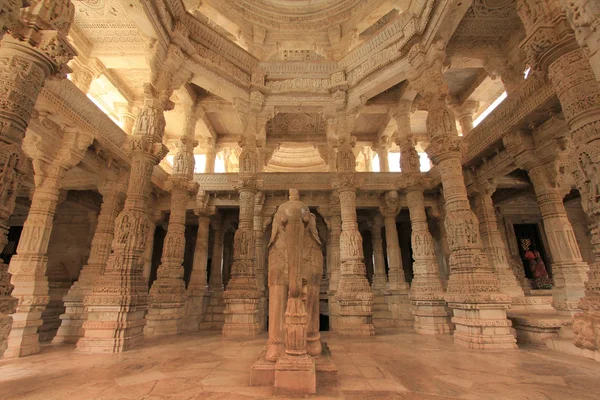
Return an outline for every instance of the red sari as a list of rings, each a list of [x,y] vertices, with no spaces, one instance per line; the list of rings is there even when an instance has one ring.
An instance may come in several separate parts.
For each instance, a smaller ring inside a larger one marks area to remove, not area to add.
[[[527,250],[524,256],[529,264],[529,268],[533,277],[533,283],[534,289],[551,289],[552,285],[551,279],[549,277],[544,263],[539,252],[536,249],[535,251]]]

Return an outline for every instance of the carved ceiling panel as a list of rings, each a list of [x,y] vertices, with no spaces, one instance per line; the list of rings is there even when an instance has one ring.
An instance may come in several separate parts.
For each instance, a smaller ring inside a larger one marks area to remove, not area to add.
[[[385,129],[391,117],[387,114],[359,114],[355,121],[353,130],[353,134],[359,134],[364,137],[365,134],[370,135],[374,135],[381,131]]]
[[[470,45],[487,43],[502,44],[502,42],[508,39],[521,24],[516,12],[516,6],[517,0],[474,0],[472,6],[468,10],[465,16],[457,28],[453,36],[452,42],[464,42],[463,45]]]
[[[267,136],[272,135],[312,135],[325,136],[326,132],[326,122],[323,117],[315,113],[280,113],[267,122],[266,128]]]

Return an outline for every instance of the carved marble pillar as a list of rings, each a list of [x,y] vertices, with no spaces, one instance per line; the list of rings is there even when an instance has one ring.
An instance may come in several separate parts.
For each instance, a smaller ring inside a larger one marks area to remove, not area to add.
[[[390,168],[389,163],[388,152],[390,145],[388,136],[381,136],[378,140],[376,147],[374,149],[378,156],[379,162],[380,172],[389,172]]]
[[[560,313],[572,315],[579,310],[578,301],[584,294],[584,288],[588,267],[582,260],[576,238],[562,201],[563,197],[559,188],[558,160],[544,163],[536,156],[534,140],[527,132],[515,131],[504,136],[503,140],[506,150],[514,157],[516,165],[527,171],[535,192],[542,217],[545,231],[549,246],[548,250],[552,259],[552,267],[554,284],[553,289],[553,307]]]
[[[373,218],[373,222],[371,226],[371,232],[373,245],[374,261],[374,273],[372,286],[373,292],[381,292],[386,289],[387,283],[387,276],[385,270],[385,265],[383,247],[382,233],[381,233],[383,226],[383,218],[379,215],[375,215]]]
[[[150,299],[144,332],[144,336],[159,336],[176,334],[181,331],[181,325],[185,310],[187,293],[183,279],[184,272],[183,263],[185,248],[185,226],[188,200],[198,191],[198,184],[192,180],[194,167],[193,149],[198,144],[187,135],[181,138],[179,148],[174,160],[173,173],[169,179],[171,195],[171,205],[167,233],[164,240],[161,262],[157,270],[157,277],[150,290]],[[189,293],[196,298],[198,293]],[[206,268],[199,265],[194,265],[201,269]],[[197,311],[191,313],[196,315]]]
[[[198,217],[198,225],[191,276],[187,290],[187,298],[184,317],[181,324],[181,331],[186,332],[198,330],[204,315],[209,294],[208,287],[207,272],[209,235],[210,230],[210,214],[214,211],[207,207],[204,199],[196,202],[199,207],[194,211]],[[198,198],[202,199],[205,195],[201,196],[199,191]]]
[[[332,195],[334,206],[326,209],[319,208],[319,213],[323,216],[328,228],[329,234],[327,260],[326,258],[329,283],[327,294],[328,298],[329,318],[329,326],[331,331],[336,331],[338,326],[337,322],[337,318],[339,314],[339,306],[336,300],[336,294],[340,278],[340,246],[341,224],[341,212],[336,202],[339,202],[339,198]]]
[[[6,358],[27,356],[39,352],[38,329],[43,323],[41,315],[49,301],[49,288],[46,274],[48,245],[52,229],[54,215],[60,200],[60,184],[65,172],[80,162],[93,138],[68,127],[59,133],[62,137],[52,137],[48,131],[38,137],[30,128],[23,144],[24,151],[33,159],[35,188],[29,213],[23,228],[16,255],[11,259],[9,270],[14,288],[12,295],[18,299],[16,311],[13,315],[12,329],[8,338],[8,347],[4,355]],[[49,120],[45,124],[52,124]],[[36,123],[35,130],[39,129]]]
[[[594,352],[596,360],[600,358],[600,211],[598,199],[598,170],[600,165],[600,74],[598,28],[598,17],[600,10],[596,1],[583,0],[563,1],[562,4],[567,11],[566,15],[558,0],[547,0],[547,4],[519,0],[517,4],[517,12],[523,23],[526,33],[526,38],[521,44],[527,55],[529,63],[535,68],[547,72],[559,98],[564,116],[571,133],[576,156],[572,161],[572,172],[575,176],[577,187],[581,194],[583,208],[593,221],[590,227],[596,260],[591,264],[585,288],[585,297],[579,302],[579,307],[583,312],[575,315],[573,326],[575,337],[573,343],[577,346]],[[585,44],[587,50],[578,46]]]
[[[373,159],[371,147],[366,146],[364,147],[363,147],[361,152],[362,152],[364,160],[365,160],[365,172],[372,172],[372,157]]]
[[[454,340],[459,345],[475,349],[515,349],[516,345],[511,323],[506,317],[506,310],[510,304],[509,296],[500,292],[499,282],[492,270],[483,251],[480,236],[478,220],[471,210],[463,177],[461,161],[461,140],[457,134],[455,122],[446,105],[445,98],[431,100],[427,120],[427,128],[431,141],[426,151],[441,175],[446,211],[445,224],[450,250],[450,275],[445,298],[454,314],[452,321],[455,325]]]
[[[523,308],[525,303],[524,292],[516,278],[508,259],[508,249],[498,228],[495,211],[492,199],[492,195],[496,188],[494,182],[488,181],[478,186],[474,199],[475,205],[474,210],[479,222],[479,226],[483,247],[489,261],[491,267],[496,274],[500,285],[500,290],[511,297],[511,309]]]
[[[205,171],[203,172],[208,173],[214,173],[215,167],[216,156],[217,152],[215,148],[213,147],[212,147],[207,149],[205,154],[206,156]]]
[[[255,197],[259,189],[257,179],[258,161],[256,143],[253,137],[248,137],[241,143],[242,151],[239,158],[239,183],[238,187],[240,212],[238,228],[235,233],[234,240],[234,260],[231,270],[231,276],[224,294],[226,307],[225,312],[225,322],[223,329],[223,336],[254,336],[260,332],[260,319],[258,305],[261,294],[257,286],[254,258],[255,246],[255,236],[253,228]]]
[[[401,151],[401,170],[408,175],[411,183],[407,189],[406,193],[411,223],[411,245],[413,252],[413,277],[409,296],[415,321],[414,328],[417,333],[433,335],[444,334],[450,334],[452,330],[452,325],[450,321],[450,313],[444,298],[444,290],[441,279],[434,246],[434,241],[428,227],[422,183],[422,178],[419,167],[419,157],[409,130],[399,144]]]
[[[133,107],[127,103],[116,103],[115,106],[117,115],[121,124],[123,131],[129,135],[133,134],[133,130],[135,123],[135,115],[132,109]]]
[[[78,351],[96,353],[121,352],[131,348],[143,341],[143,331],[148,303],[148,286],[143,274],[144,263],[143,256],[151,223],[147,214],[153,168],[167,153],[168,149],[162,143],[165,125],[164,111],[172,109],[173,103],[168,100],[170,91],[157,91],[151,84],[146,84],[145,89],[146,98],[130,140],[131,157],[132,163],[124,209],[116,219],[115,236],[112,246],[113,251],[110,255],[103,273],[97,281],[92,292],[84,301],[88,312],[88,319],[83,325],[86,335],[76,343]]]
[[[452,106],[452,111],[453,111],[460,126],[462,135],[468,134],[473,128],[473,118],[475,114],[479,107],[479,102],[472,100],[468,100],[463,103],[464,104]]]
[[[47,0],[31,7],[25,7],[20,0],[3,1],[0,10],[0,39],[3,43],[0,47],[0,92],[2,96],[0,109],[0,252],[7,242],[8,218],[12,215],[19,185],[23,175],[31,174],[27,170],[27,158],[23,153],[21,145],[34,110],[35,103],[46,79],[51,76],[62,76],[69,71],[67,64],[76,53],[67,40],[67,34],[73,20],[75,7],[69,0]],[[8,288],[0,291],[0,350],[0,358],[6,345],[6,337],[13,322],[8,314],[12,312],[16,300],[10,296]],[[10,279],[6,264],[0,262],[0,281]],[[9,29],[13,37],[3,34]]]
[[[598,21],[600,21],[600,6],[596,0],[559,0],[566,11],[570,23],[575,33],[575,37],[582,48],[587,48],[588,52],[587,56],[590,64],[593,70],[597,81],[600,83],[600,29]]]
[[[340,139],[337,157],[337,190],[339,194],[341,212],[342,230],[340,236],[340,258],[341,262],[339,283],[335,297],[339,307],[339,312],[337,324],[339,333],[343,335],[374,335],[373,316],[372,309],[373,297],[369,283],[366,278],[366,269],[363,259],[363,253],[362,238],[358,229],[356,209],[355,160],[354,154],[352,149],[353,145],[349,136],[345,136]],[[345,123],[350,125],[352,116],[347,116]],[[351,131],[346,126],[346,132]]]
[[[66,309],[64,314],[60,316],[61,324],[52,343],[75,343],[82,337],[84,332],[82,326],[83,322],[88,318],[84,305],[85,296],[92,292],[96,279],[100,276],[111,250],[111,245],[114,235],[115,220],[118,214],[122,209],[124,204],[126,187],[124,187],[123,182],[117,182],[110,180],[99,186],[98,191],[102,194],[103,200],[98,218],[87,264],[83,266],[78,279],[71,287],[63,300]]]
[[[223,255],[225,228],[221,217],[217,215],[212,222],[214,232],[214,236],[209,282],[209,300],[203,320],[200,324],[200,329],[222,329],[224,321],[224,310],[225,308],[223,296],[224,291],[223,284]]]
[[[259,305],[260,325],[262,329],[266,329],[266,324],[268,311],[267,307],[266,274],[265,266],[266,254],[266,247],[264,239],[265,228],[269,221],[262,214],[265,199],[263,191],[256,194],[255,201],[253,226],[255,237],[255,267],[258,290],[261,294]]]
[[[409,288],[405,278],[400,247],[396,223],[396,217],[400,209],[398,202],[398,193],[394,191],[390,191],[385,194],[385,205],[379,208],[384,218],[387,256],[388,262],[388,289],[394,291],[407,292]]]

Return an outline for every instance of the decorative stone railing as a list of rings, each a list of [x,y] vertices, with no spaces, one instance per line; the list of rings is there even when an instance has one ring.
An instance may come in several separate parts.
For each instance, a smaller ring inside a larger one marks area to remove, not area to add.
[[[334,189],[336,177],[336,173],[261,173],[258,178],[263,191],[286,191],[290,188],[295,188],[300,190],[321,191],[330,191]],[[356,184],[359,190],[368,191],[378,191],[401,190],[405,188],[411,183],[405,174],[398,172],[358,172],[356,176]],[[195,174],[194,179],[199,185],[201,190],[212,192],[223,192],[234,191],[239,179],[238,173],[215,173],[211,174]],[[431,179],[424,172],[423,179],[426,189],[431,187]]]
[[[555,90],[549,81],[540,74],[527,79],[476,127],[469,132],[464,138],[467,147],[463,157],[463,165],[472,162],[494,143],[501,140],[503,136],[512,130],[521,127],[526,127],[529,120],[542,111],[558,104]]]

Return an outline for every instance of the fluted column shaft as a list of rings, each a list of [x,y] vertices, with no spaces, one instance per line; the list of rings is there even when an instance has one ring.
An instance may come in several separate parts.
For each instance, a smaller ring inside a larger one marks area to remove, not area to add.
[[[385,290],[387,283],[387,276],[385,270],[385,265],[383,248],[382,229],[383,225],[382,216],[376,215],[373,220],[371,231],[373,245],[374,263],[374,273],[372,287],[373,291],[381,291]]]
[[[476,215],[479,220],[479,225],[483,247],[489,261],[491,267],[498,277],[501,292],[508,294],[511,298],[511,303],[513,307],[524,305],[524,292],[516,278],[507,258],[508,250],[500,232],[498,228],[496,216],[492,199],[491,193],[483,191],[476,194],[475,199],[475,211]]]
[[[103,201],[98,216],[95,232],[91,244],[90,253],[87,264],[83,266],[78,279],[71,287],[63,300],[66,310],[61,317],[61,324],[52,343],[75,343],[82,337],[84,332],[82,326],[83,322],[88,318],[84,306],[84,297],[92,292],[96,280],[100,275],[107,262],[111,249],[111,245],[114,235],[115,219],[123,207],[125,198],[125,188],[114,182],[110,182],[98,188],[103,197]]]

